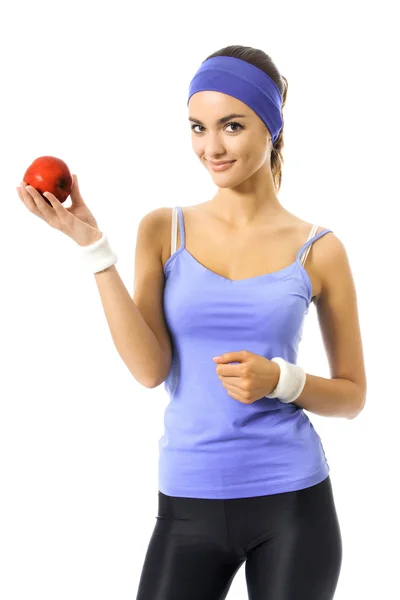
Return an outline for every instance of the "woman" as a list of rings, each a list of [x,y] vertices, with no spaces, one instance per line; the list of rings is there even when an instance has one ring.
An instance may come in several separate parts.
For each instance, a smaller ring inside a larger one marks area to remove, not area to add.
[[[325,416],[355,418],[365,405],[366,380],[354,285],[344,246],[330,229],[308,223],[283,208],[277,196],[280,187],[283,140],[283,110],[288,86],[269,56],[258,49],[231,45],[206,58],[190,84],[188,103],[193,149],[219,189],[212,200],[194,206],[156,209],[144,217],[139,225],[135,264],[135,291],[132,303],[115,268],[116,257],[80,195],[75,176],[71,208],[66,209],[49,193],[50,208],[35,190],[21,188],[20,196],[31,211],[74,239],[94,273],[115,344],[136,379],[150,388],[163,383],[171,398],[165,413],[165,432],[159,443],[160,455],[157,521],[146,553],[136,600],[221,600],[226,598],[234,576],[244,562],[249,600],[327,600],[334,597],[342,560],[342,542],[326,457],[319,437],[303,409]],[[314,300],[333,377],[329,379],[307,374],[296,362],[305,316]]]

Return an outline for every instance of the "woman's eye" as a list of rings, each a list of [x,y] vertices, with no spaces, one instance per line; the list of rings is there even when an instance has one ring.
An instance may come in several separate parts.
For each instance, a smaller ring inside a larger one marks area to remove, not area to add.
[[[200,133],[197,131],[195,131],[196,126],[197,127],[201,127],[203,126],[199,125],[193,124],[195,125],[191,125],[191,129],[194,131],[196,132],[194,133]]]
[[[227,124],[226,127],[232,126],[237,128],[230,132],[234,133],[240,130],[241,129],[243,129],[243,126],[240,124],[236,122],[231,122]],[[198,127],[205,129],[204,128],[202,125],[194,124],[195,125],[191,125],[191,129],[197,133],[203,133],[200,131],[195,131],[195,128]]]
[[[235,131],[233,132],[238,131],[243,128],[241,124],[234,122],[230,122],[232,123],[228,123],[227,126],[235,126],[236,128],[236,126],[240,129],[233,130]]]

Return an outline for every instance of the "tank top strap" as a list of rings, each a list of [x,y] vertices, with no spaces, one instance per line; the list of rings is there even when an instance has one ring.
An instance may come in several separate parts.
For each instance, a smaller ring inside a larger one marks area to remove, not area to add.
[[[184,224],[182,208],[179,206],[175,206],[172,210],[172,215],[171,238],[171,255],[176,252],[177,246],[177,217],[179,217],[180,235],[180,249],[185,245],[185,239]]]
[[[296,257],[296,261],[299,260],[303,252],[307,250],[301,260],[302,264],[304,265],[308,255],[312,243],[327,233],[333,230],[326,228],[322,230],[322,231],[315,235],[318,228],[318,224],[314,224],[311,229],[307,240],[301,247],[298,251]]]

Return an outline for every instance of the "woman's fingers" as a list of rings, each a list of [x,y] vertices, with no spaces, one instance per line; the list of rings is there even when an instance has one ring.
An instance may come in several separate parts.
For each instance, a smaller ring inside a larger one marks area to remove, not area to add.
[[[59,228],[58,224],[59,220],[57,213],[54,207],[56,204],[52,198],[48,199],[54,203],[50,207],[38,191],[32,186],[25,186],[22,182],[19,191],[19,195],[27,207],[32,213],[41,218],[54,228]],[[49,196],[53,196],[50,193]]]
[[[20,187],[17,190],[20,198],[28,209],[34,214],[42,219],[43,217],[34,201],[32,196],[26,190],[24,185],[23,182],[22,182]]]

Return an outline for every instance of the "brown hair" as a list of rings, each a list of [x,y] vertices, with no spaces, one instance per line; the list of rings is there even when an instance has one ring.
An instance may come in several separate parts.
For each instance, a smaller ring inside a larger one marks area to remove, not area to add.
[[[209,55],[203,62],[211,57],[222,56],[234,57],[245,61],[257,67],[266,73],[274,82],[281,93],[282,99],[282,110],[286,101],[288,85],[286,78],[281,75],[271,58],[261,50],[250,47],[238,45],[231,45],[223,48]],[[284,144],[283,133],[283,125],[280,132],[273,145],[271,156],[271,170],[276,191],[280,189],[282,177],[282,166],[284,162],[282,152]]]

